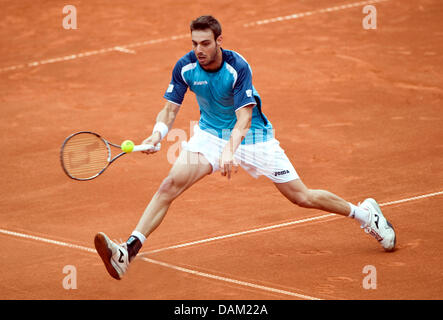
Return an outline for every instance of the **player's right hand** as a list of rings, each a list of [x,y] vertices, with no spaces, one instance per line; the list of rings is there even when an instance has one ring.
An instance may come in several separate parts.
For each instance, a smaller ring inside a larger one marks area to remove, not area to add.
[[[142,142],[142,144],[147,144],[151,145],[156,146],[160,143],[160,133],[158,132],[156,132]],[[159,151],[158,147],[157,149],[154,149],[143,151],[142,152],[149,155],[155,153]]]

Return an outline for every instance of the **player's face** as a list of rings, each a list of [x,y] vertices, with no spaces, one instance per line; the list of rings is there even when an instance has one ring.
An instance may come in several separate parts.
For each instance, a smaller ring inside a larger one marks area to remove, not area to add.
[[[192,37],[193,50],[201,66],[206,67],[211,67],[217,63],[217,58],[221,43],[222,38],[220,35],[215,41],[213,33],[209,28],[205,30],[194,30],[191,35]]]

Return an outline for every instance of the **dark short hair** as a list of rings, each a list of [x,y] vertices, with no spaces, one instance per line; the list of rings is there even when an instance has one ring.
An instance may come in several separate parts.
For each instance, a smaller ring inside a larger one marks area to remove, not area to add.
[[[221,35],[222,29],[220,24],[213,16],[209,15],[205,15],[197,18],[191,22],[190,27],[191,32],[195,30],[204,30],[208,29],[212,30],[214,37],[215,40]]]

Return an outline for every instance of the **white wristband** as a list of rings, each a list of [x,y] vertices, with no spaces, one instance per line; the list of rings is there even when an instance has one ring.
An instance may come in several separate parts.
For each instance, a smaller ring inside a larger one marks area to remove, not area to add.
[[[156,132],[156,131],[160,132],[161,138],[162,139],[166,136],[169,130],[168,126],[165,123],[161,122],[157,122],[154,127],[152,133]]]

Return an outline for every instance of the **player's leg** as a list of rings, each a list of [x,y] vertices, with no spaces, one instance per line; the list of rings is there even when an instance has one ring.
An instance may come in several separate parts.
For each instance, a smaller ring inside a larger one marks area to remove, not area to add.
[[[308,189],[300,179],[296,179],[285,183],[274,183],[278,190],[289,200],[293,203],[301,207],[308,208],[317,209],[346,216],[349,216],[351,212],[351,204],[338,196],[326,190],[318,190]]]
[[[135,229],[146,237],[150,235],[160,224],[173,200],[174,200],[187,189],[205,176],[212,172],[212,166],[202,154],[188,151],[183,151],[172,167],[169,174],[163,181],[145,210]]]
[[[392,251],[396,243],[396,234],[391,224],[384,216],[377,202],[373,199],[366,199],[361,205],[356,206],[351,203],[328,191],[324,190],[316,190],[307,188],[300,179],[296,179],[283,183],[275,183],[278,190],[288,199],[293,203],[301,207],[321,210],[345,216],[356,219],[366,231],[378,240],[386,251]]]
[[[102,259],[109,274],[114,278],[120,280],[127,269],[131,260],[133,260],[148,236],[159,226],[172,202],[181,194],[195,183],[212,172],[212,165],[199,153],[183,150],[170,171],[167,177],[165,178],[147,206],[134,231],[129,238],[126,243],[120,244],[115,243],[108,238],[104,233],[98,233],[94,240],[96,249]]]
[[[264,175],[273,181],[279,191],[294,204],[306,208],[316,209],[349,217],[357,220],[363,228],[380,242],[387,251],[391,251],[395,247],[396,238],[394,230],[392,226],[383,215],[379,206],[374,199],[367,199],[357,206],[328,191],[324,190],[308,189],[300,179],[295,169],[276,139],[270,139],[270,140],[252,145],[239,146],[241,152],[238,156],[242,167],[248,171],[252,176]]]

